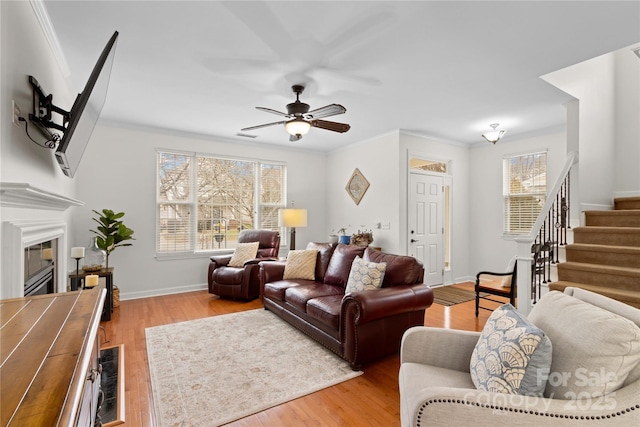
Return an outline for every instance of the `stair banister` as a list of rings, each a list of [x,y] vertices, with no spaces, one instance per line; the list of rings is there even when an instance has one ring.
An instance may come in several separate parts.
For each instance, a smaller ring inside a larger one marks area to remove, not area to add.
[[[517,244],[517,261],[518,265],[517,286],[517,300],[518,310],[525,315],[528,315],[532,307],[533,302],[532,263],[533,259],[531,249],[543,226],[554,206],[573,165],[578,162],[578,154],[574,151],[567,153],[567,158],[563,167],[551,190],[547,194],[545,204],[540,212],[534,225],[528,235],[519,236],[514,239]]]

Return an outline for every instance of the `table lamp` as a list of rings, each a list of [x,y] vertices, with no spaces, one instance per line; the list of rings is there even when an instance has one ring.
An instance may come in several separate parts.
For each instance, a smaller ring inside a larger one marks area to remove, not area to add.
[[[307,209],[284,208],[286,209],[280,209],[279,214],[279,220],[280,226],[285,227],[291,227],[290,238],[290,250],[295,250],[295,233],[296,235],[295,227],[307,227]]]
[[[83,247],[72,247],[71,250],[71,258],[72,258],[76,259],[76,276],[75,283],[71,283],[71,290],[74,291],[78,289],[79,281],[79,263],[80,259],[84,258],[85,252],[84,254],[85,248]]]

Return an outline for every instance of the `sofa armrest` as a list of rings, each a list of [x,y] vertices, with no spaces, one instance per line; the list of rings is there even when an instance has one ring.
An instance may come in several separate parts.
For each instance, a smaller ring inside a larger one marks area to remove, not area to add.
[[[401,344],[400,357],[401,363],[417,363],[469,373],[471,356],[481,332],[446,329],[421,326],[417,326],[409,329],[404,333]]]
[[[217,267],[226,266],[227,266],[230,261],[232,257],[232,255],[215,255],[210,257],[210,262],[215,263]]]
[[[640,408],[637,397],[640,393],[640,380],[605,396],[585,397],[577,396],[573,399],[565,400],[519,395],[486,392],[473,389],[442,387],[425,387],[413,396],[404,396],[401,385],[401,399],[406,409],[402,422],[403,427],[416,425],[416,419],[428,420],[429,425],[496,425],[527,426],[548,424],[566,426],[634,426],[640,424]]]
[[[430,307],[433,301],[433,294],[430,288],[422,284],[417,285],[403,285],[372,290],[355,292],[348,294],[343,298],[341,312],[346,313],[352,312],[357,313],[357,318],[352,323],[357,325],[373,321],[382,318],[393,316],[399,314],[422,310]],[[357,310],[352,311],[349,306],[356,305]]]
[[[256,258],[246,261],[244,264],[245,266],[249,264],[258,264],[261,262],[277,261],[277,258],[269,257],[258,257],[260,258]]]
[[[263,261],[259,263],[260,267],[261,283],[262,284],[278,281],[283,279],[284,270],[286,263],[285,262],[275,261]]]

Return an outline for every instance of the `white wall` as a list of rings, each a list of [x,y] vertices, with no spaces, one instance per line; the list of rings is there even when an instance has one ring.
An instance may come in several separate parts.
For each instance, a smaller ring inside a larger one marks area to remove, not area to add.
[[[640,192],[640,173],[637,168],[640,157],[640,67],[638,59],[629,47],[566,68],[543,76],[545,80],[575,97],[579,102],[578,112],[579,154],[579,179],[578,186],[581,204],[610,205],[615,191]]]
[[[133,246],[119,248],[110,255],[110,266],[114,267],[114,282],[121,290],[122,300],[205,288],[208,263],[208,255],[196,256],[192,258],[160,261],[155,258],[156,221],[156,149],[165,149],[286,162],[288,170],[288,201],[294,200],[297,207],[308,209],[308,227],[297,229],[296,244],[301,247],[311,240],[326,241],[325,206],[325,178],[326,158],[324,154],[305,152],[237,142],[220,142],[211,138],[163,133],[156,131],[129,129],[107,126],[98,126],[76,175],[78,186],[77,197],[86,203],[84,208],[75,209],[72,226],[79,239],[77,243],[86,247],[92,234],[89,230],[95,228],[91,218],[96,215],[91,210],[100,211],[105,208],[125,212],[124,223],[135,231]]]
[[[616,67],[615,72],[615,133],[616,145],[614,190],[618,192],[635,192],[640,191],[640,65],[640,59],[633,52],[631,48],[626,48],[614,53]],[[637,44],[635,48],[640,48]]]
[[[74,199],[74,181],[63,175],[55,159],[53,150],[39,147],[27,138],[23,122],[19,127],[12,124],[12,99],[17,102],[25,119],[32,110],[32,92],[28,80],[28,75],[33,75],[40,83],[46,92],[53,94],[53,103],[66,110],[71,108],[75,95],[69,88],[29,1],[1,1],[0,6],[0,50],[1,54],[0,75],[0,181],[4,183],[28,183],[37,188]],[[1,207],[0,212],[0,223],[17,220],[67,221],[75,207],[64,211]],[[40,141],[44,139],[33,126],[29,126],[31,136]],[[67,269],[67,257],[63,255],[60,264],[63,269]],[[0,299],[3,295],[1,290],[12,284],[2,283],[0,287]],[[0,238],[2,233],[0,226]]]
[[[399,196],[401,189],[398,168],[400,155],[399,148],[399,133],[394,132],[329,153],[327,160],[326,189],[327,211],[327,227],[322,241],[327,241],[327,235],[333,230],[345,227],[349,235],[355,233],[359,228],[372,229],[374,240],[373,245],[381,247],[383,251],[394,253],[405,253],[406,249],[399,246],[400,216]],[[348,181],[357,167],[371,185],[357,206],[345,189]],[[390,229],[376,229],[373,224],[385,222],[390,224]]]
[[[469,174],[471,178],[469,188],[469,228],[470,232],[467,239],[469,250],[469,272],[474,275],[481,270],[496,271],[504,271],[509,260],[517,252],[516,243],[512,240],[503,238],[502,160],[505,155],[522,154],[543,149],[547,150],[548,169],[547,182],[548,188],[553,186],[566,160],[566,134],[562,132],[521,139],[514,139],[507,136],[494,145],[486,143],[472,146],[470,156]]]

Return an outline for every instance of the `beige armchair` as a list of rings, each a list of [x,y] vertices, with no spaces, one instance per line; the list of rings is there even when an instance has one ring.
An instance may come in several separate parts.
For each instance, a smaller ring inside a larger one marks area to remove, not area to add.
[[[548,335],[553,347],[549,379],[543,397],[477,391],[470,374],[470,359],[481,333],[426,327],[414,327],[405,332],[401,346],[401,366],[399,375],[401,426],[496,426],[500,425],[519,426],[547,425],[576,426],[640,426],[640,366],[638,362],[640,343],[640,310],[591,292],[575,288],[567,288],[564,294],[556,291],[547,298],[542,298],[527,318]],[[555,385],[563,372],[569,377],[589,381],[601,380],[592,376],[609,375],[622,362],[629,369],[619,378],[624,381],[613,391],[601,394],[581,391],[554,390],[550,385]],[[563,341],[564,329],[573,334],[580,329],[586,338],[576,340],[583,343],[583,348],[567,346]],[[574,303],[575,299],[582,301],[559,311],[553,300]],[[600,333],[608,342],[599,347],[590,338]],[[619,346],[623,355],[619,360],[607,353]],[[596,360],[589,370],[583,367]],[[619,333],[631,333],[620,338]]]

